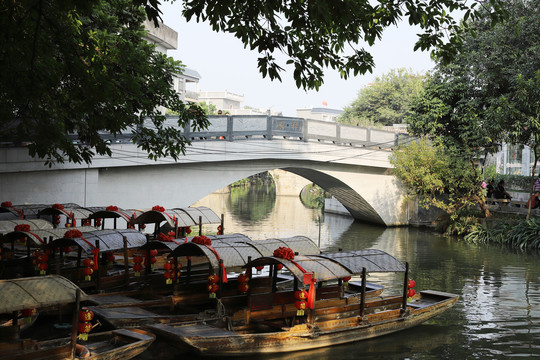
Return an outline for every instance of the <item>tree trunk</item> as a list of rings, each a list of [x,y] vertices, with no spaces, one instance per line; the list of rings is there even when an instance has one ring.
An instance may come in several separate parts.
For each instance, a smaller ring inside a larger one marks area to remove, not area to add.
[[[485,218],[491,217],[491,214],[489,210],[486,205],[485,200],[484,198],[477,195],[473,195],[474,200],[477,202],[481,209],[482,213]]]

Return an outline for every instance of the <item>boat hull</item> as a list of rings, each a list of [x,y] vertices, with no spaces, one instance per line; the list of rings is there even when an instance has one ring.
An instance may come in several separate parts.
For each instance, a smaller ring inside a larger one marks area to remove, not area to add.
[[[78,344],[79,350],[84,349],[90,351],[90,356],[83,358],[87,360],[105,360],[128,359],[132,358],[140,354],[149,347],[156,337],[147,331],[134,329],[130,330],[121,329],[108,332],[93,334],[89,335],[88,341],[82,342]],[[72,347],[69,339],[65,338],[38,342],[34,342],[30,340],[20,342],[18,348],[14,347],[8,349],[0,347],[0,358],[3,360],[57,360],[72,359]],[[74,359],[80,359],[77,355]]]
[[[426,304],[427,295],[422,298],[424,304],[418,306],[412,305],[405,311],[398,309],[387,310],[366,315],[362,317],[358,316],[341,318],[317,322],[313,326],[309,324],[302,324],[280,331],[256,333],[257,332],[241,333],[215,328],[203,324],[196,325],[174,327],[162,324],[150,326],[152,330],[158,334],[170,339],[181,347],[187,346],[200,355],[239,356],[268,353],[289,352],[319,348],[359,341],[385,335],[410,328],[420,324],[433,317],[442,313],[454,305],[458,298],[458,295],[448,294],[437,301]],[[436,293],[440,295],[446,293]]]

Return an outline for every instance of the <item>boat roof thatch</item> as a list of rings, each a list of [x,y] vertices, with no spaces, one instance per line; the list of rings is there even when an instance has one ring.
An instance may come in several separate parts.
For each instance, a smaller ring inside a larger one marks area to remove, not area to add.
[[[123,239],[126,238],[128,248],[138,248],[146,243],[146,236],[140,232],[134,229],[106,229],[104,230],[96,230],[83,233],[83,236],[78,238],[70,238],[64,237],[58,238],[47,244],[47,248],[59,248],[69,246],[79,246],[87,253],[91,253],[98,243],[101,252],[116,251],[123,249],[124,247]]]
[[[344,252],[326,253],[318,255],[307,255],[309,256],[296,255],[293,260],[284,259],[277,257],[269,256],[258,258],[245,265],[245,267],[253,267],[277,264],[281,264],[289,270],[298,280],[302,282],[305,274],[315,274],[317,281],[326,281],[340,279],[350,276],[361,274],[364,267],[367,272],[405,272],[405,265],[391,255],[381,250],[369,249]]]
[[[36,216],[53,215],[64,215],[68,217],[72,217],[76,219],[87,219],[94,212],[91,210],[86,208],[80,207],[68,207],[64,206],[63,208],[59,208],[52,206],[40,210]]]
[[[319,254],[320,250],[308,237],[301,236],[279,239],[253,240],[242,234],[231,234],[227,235],[220,235],[208,236],[212,242],[210,246],[203,245],[192,242],[194,238],[188,238],[188,242],[179,245],[167,256],[171,257],[192,256],[206,256],[212,268],[217,269],[219,265],[219,260],[223,260],[225,268],[242,267],[251,259],[267,256],[271,256],[276,249],[280,247],[291,247],[303,254]]]
[[[136,217],[133,221],[134,224],[161,223],[165,220],[171,228],[174,228],[176,221],[179,227],[185,227],[199,225],[199,218],[202,222],[202,224],[211,224],[220,223],[221,221],[220,217],[207,207],[190,207],[188,208],[181,208],[165,209],[165,211],[152,210],[146,211]]]
[[[343,251],[328,253],[323,253],[319,256],[331,259],[338,262],[349,269],[353,273],[360,274],[365,267],[367,272],[405,272],[405,265],[401,262],[391,255],[381,250],[375,249],[364,249],[366,250]]]
[[[75,284],[63,277],[58,275],[50,275],[46,276],[31,277],[6,280],[0,280],[0,314],[7,314],[25,309],[31,309],[71,303],[75,302],[76,298],[76,292],[78,288]],[[87,295],[81,290],[81,300],[85,300]]]
[[[5,234],[0,240],[1,243],[9,242],[23,238],[26,238],[31,241],[33,245],[38,247],[43,246],[50,241],[56,239],[63,238],[66,232],[70,230],[75,229],[85,233],[98,230],[94,227],[90,226],[81,226],[83,227],[66,228],[44,229],[32,231],[12,231]]]
[[[53,224],[47,220],[41,219],[13,219],[9,220],[0,220],[0,234],[6,233],[14,231],[15,227],[18,225],[25,224],[29,225],[31,230],[53,229]]]

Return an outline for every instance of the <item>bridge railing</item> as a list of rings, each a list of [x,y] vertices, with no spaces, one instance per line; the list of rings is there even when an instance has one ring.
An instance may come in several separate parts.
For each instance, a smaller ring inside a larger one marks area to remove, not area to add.
[[[368,147],[376,147],[380,149],[391,149],[398,145],[408,142],[410,138],[407,134],[390,131],[338,124],[339,123],[280,116],[225,115],[223,116],[209,116],[210,125],[206,131],[192,132],[189,126],[184,127],[184,135],[193,141],[208,140],[224,140],[231,141],[251,139],[266,139],[270,140],[278,138],[292,140],[325,142],[342,145]]]

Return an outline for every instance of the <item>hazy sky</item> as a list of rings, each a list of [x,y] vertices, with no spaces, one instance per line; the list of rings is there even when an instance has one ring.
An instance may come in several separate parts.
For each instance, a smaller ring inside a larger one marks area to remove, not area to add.
[[[347,80],[341,79],[338,73],[332,70],[325,70],[324,83],[318,91],[305,91],[297,88],[291,72],[282,74],[282,82],[263,79],[257,68],[258,53],[244,48],[241,41],[228,34],[214,32],[207,23],[187,22],[181,15],[181,2],[170,3],[164,2],[162,6],[162,17],[166,25],[178,32],[178,49],[167,53],[172,57],[183,62],[188,67],[198,72],[201,76],[199,91],[227,91],[245,96],[242,105],[279,111],[288,116],[296,116],[296,108],[323,107],[322,101],[326,101],[328,108],[341,109],[349,104],[357,97],[358,91],[380,75],[387,73],[391,70],[404,67],[417,72],[424,72],[434,67],[428,52],[413,51],[417,31],[405,23],[396,28],[390,28],[384,32],[382,40],[372,48],[366,48],[374,57],[376,66],[373,73],[351,77]],[[280,65],[285,68],[285,60]]]

